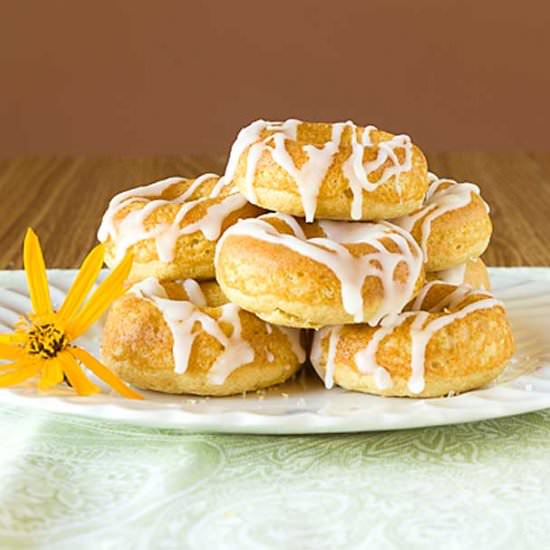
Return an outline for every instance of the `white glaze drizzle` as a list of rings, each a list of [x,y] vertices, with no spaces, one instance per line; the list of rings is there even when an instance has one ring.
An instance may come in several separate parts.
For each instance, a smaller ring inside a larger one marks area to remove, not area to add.
[[[179,374],[186,373],[193,344],[200,331],[194,331],[196,322],[200,324],[202,329],[220,343],[223,349],[211,367],[207,377],[211,383],[221,385],[234,370],[253,361],[255,357],[254,350],[248,341],[242,338],[242,329],[240,317],[241,308],[235,304],[228,303],[214,309],[222,313],[215,319],[200,309],[207,306],[207,301],[198,283],[190,278],[180,282],[188,297],[188,300],[178,300],[170,299],[162,285],[154,278],[148,278],[131,287],[130,292],[153,303],[161,313],[171,332],[173,340],[174,371]],[[277,327],[287,338],[294,353],[300,362],[305,361],[305,352],[300,344],[300,330]],[[221,328],[221,323],[227,323],[231,328],[229,337]],[[269,350],[266,355],[269,362],[275,360],[273,355]],[[266,322],[266,333],[271,334],[273,328]]]
[[[330,390],[333,386],[334,362],[339,335],[341,331],[341,326],[326,326],[315,331],[310,352],[310,361],[312,366],[319,376],[324,382],[326,388]],[[321,343],[327,336],[329,339],[329,356],[323,365],[322,360],[322,350]],[[331,341],[333,331],[336,331],[337,336]],[[331,343],[333,344],[331,348]]]
[[[459,310],[454,312],[439,316],[425,324],[428,312],[417,312],[417,316],[411,326],[411,376],[408,383],[409,389],[414,393],[418,393],[422,392],[425,386],[424,376],[425,360],[425,352],[428,344],[432,336],[437,332],[457,320],[464,318],[473,312],[494,307],[501,304],[495,298],[488,298],[467,305]],[[448,307],[452,307],[450,303]]]
[[[395,177],[395,185],[398,192],[401,196],[400,174],[411,170],[413,149],[410,137],[406,135],[395,135],[391,139],[378,144],[377,155],[375,159],[366,163],[362,163],[365,147],[375,147],[370,138],[371,132],[378,129],[371,125],[365,127],[359,138],[357,128],[352,123],[348,123],[353,125],[351,142],[352,152],[343,164],[342,169],[353,195],[351,210],[351,219],[356,220],[362,219],[363,191],[373,192],[381,185],[387,182],[391,177]],[[385,168],[380,178],[374,182],[370,182],[369,175],[376,171],[389,159],[392,164]],[[405,154],[404,163],[400,162],[395,150],[399,148],[403,149]]]
[[[255,353],[250,343],[241,337],[240,307],[235,304],[230,303],[220,306],[222,313],[217,322],[225,322],[231,325],[232,329],[231,335],[228,337],[220,330],[221,334],[225,335],[225,339],[217,339],[224,347],[224,351],[216,360],[209,371],[208,378],[212,383],[221,385],[232,372],[241,366],[249,363],[253,361],[255,357]]]
[[[219,342],[224,348],[210,369],[208,377],[213,384],[222,384],[229,375],[236,369],[254,360],[254,351],[250,344],[241,337],[240,308],[234,304],[226,304],[217,308],[221,313],[220,318],[214,319],[199,309],[204,301],[204,295],[198,295],[194,290],[188,300],[173,300],[168,297],[163,287],[153,278],[149,278],[133,286],[130,291],[154,303],[162,314],[173,336],[173,354],[176,373],[182,374],[186,372],[193,344],[200,331],[194,331],[195,323],[200,323],[202,329]],[[228,337],[220,326],[219,322],[225,322],[231,325],[231,333]],[[195,304],[190,300],[199,297],[199,303]],[[187,283],[184,287],[190,288],[191,284]]]
[[[465,318],[473,312],[503,305],[488,293],[473,289],[468,286],[459,286],[427,311],[419,310],[432,287],[441,283],[436,280],[426,285],[410,310],[385,317],[378,328],[371,337],[366,347],[356,353],[353,359],[360,373],[373,375],[376,387],[383,390],[391,387],[392,381],[388,371],[377,362],[377,353],[381,342],[408,319],[413,319],[409,327],[411,339],[411,373],[408,383],[409,390],[414,393],[420,393],[424,390],[425,353],[432,336],[440,330],[457,320]],[[327,389],[333,386],[332,375],[335,365],[335,359],[341,327],[328,327],[315,333],[310,360],[316,369],[324,378]],[[322,353],[321,342],[329,336],[329,348],[324,366],[320,366]],[[450,308],[456,308],[471,295],[482,296],[483,299],[470,303],[453,312],[446,311]],[[430,321],[430,313],[442,313]]]
[[[437,279],[441,281],[446,282],[450,284],[454,284],[459,285],[464,284],[465,276],[467,267],[467,263],[463,263],[458,265],[454,267],[443,270],[437,272]]]
[[[378,364],[376,359],[376,355],[380,342],[389,334],[393,331],[394,324],[399,317],[398,313],[388,316],[381,321],[380,326],[371,339],[367,347],[355,354],[354,360],[358,370],[364,374],[379,374],[375,378],[375,383],[379,389],[386,389],[392,386],[391,377],[385,368]],[[381,381],[385,382],[383,386],[377,384]],[[407,316],[407,313],[402,313],[403,316]],[[385,376],[382,375],[382,370],[385,374]]]
[[[299,363],[303,363],[306,358],[306,353],[301,343],[301,331],[297,329],[281,326],[277,326],[277,329],[285,335],[291,347],[292,351],[297,358]],[[271,325],[268,323],[266,323],[266,327],[268,327],[268,334],[271,334]]]
[[[326,365],[325,380],[325,385],[327,389],[332,389],[334,382],[334,368],[337,346],[341,330],[341,326],[336,326],[330,331],[328,349]]]
[[[293,217],[282,214],[269,214],[258,218],[241,220],[227,230],[217,244],[215,264],[217,265],[219,253],[225,239],[232,235],[249,236],[267,242],[284,246],[293,251],[324,265],[331,270],[340,282],[342,307],[357,323],[365,321],[375,326],[386,314],[401,310],[410,299],[416,282],[421,273],[423,261],[421,252],[409,233],[387,222],[375,223],[360,223],[321,221],[319,225],[327,237],[307,239],[302,229]],[[363,287],[366,277],[376,276],[382,284],[384,291],[384,297],[378,310],[372,318],[364,319]],[[367,243],[375,248],[374,252],[358,257],[353,256],[342,244]],[[404,284],[394,281],[394,272],[400,263],[405,263],[408,270],[407,282]],[[265,220],[274,218],[285,222],[294,233],[290,235],[281,233]],[[389,239],[397,245],[399,252],[390,252],[380,240]]]
[[[206,213],[196,222],[179,227],[186,215],[196,206],[206,200],[217,197],[226,184],[217,182],[212,192],[207,196],[192,200],[188,200],[200,187],[206,181],[219,176],[212,174],[205,174],[195,179],[182,195],[169,199],[153,199],[140,209],[131,211],[121,220],[115,223],[116,213],[136,202],[140,202],[149,197],[158,197],[170,187],[185,180],[185,178],[173,177],[123,192],[115,196],[111,201],[98,231],[98,240],[104,242],[110,237],[116,245],[116,260],[120,261],[130,246],[147,239],[154,238],[159,261],[168,262],[173,260],[178,237],[200,231],[207,240],[214,241],[219,237],[224,220],[231,213],[243,207],[247,200],[237,192],[229,194],[207,208]],[[145,229],[145,221],[156,210],[167,204],[181,204],[179,209],[171,224],[157,224],[149,229]]]
[[[420,246],[425,256],[426,262],[428,259],[428,241],[431,234],[432,223],[438,218],[449,212],[466,206],[473,200],[472,195],[480,195],[480,191],[477,185],[470,183],[459,183],[450,179],[440,179],[432,173],[429,173],[430,184],[426,196],[424,205],[417,211],[408,215],[392,220],[392,222],[401,227],[407,231],[412,232],[418,222],[420,222]],[[485,207],[489,212],[489,206],[482,200]]]
[[[329,333],[329,331],[334,327],[330,326],[326,326],[316,330],[311,344],[310,355],[310,361],[319,376],[324,380],[325,378],[325,372],[322,368],[321,362],[322,354],[321,343]]]
[[[205,296],[198,282],[193,279],[185,279],[180,283],[188,296],[188,300],[192,303],[200,307],[207,307],[207,301]]]
[[[437,285],[439,283],[436,281],[431,281],[426,284],[420,291],[413,302],[410,308],[413,311],[417,311],[421,310],[423,304],[432,287]]]
[[[302,201],[306,222],[312,222],[315,218],[318,197],[321,186],[332,164],[335,155],[340,149],[344,130],[350,127],[351,139],[351,154],[344,162],[342,168],[353,196],[350,214],[352,219],[359,220],[362,216],[363,192],[372,192],[393,177],[396,190],[401,194],[400,175],[411,170],[412,166],[413,147],[410,138],[405,135],[397,135],[375,145],[371,139],[371,132],[378,130],[373,125],[362,129],[350,121],[331,124],[331,139],[321,146],[305,144],[301,147],[308,157],[305,163],[298,169],[286,147],[287,141],[296,141],[300,120],[290,119],[284,122],[255,121],[240,131],[232,147],[225,173],[222,179],[227,185],[234,180],[241,156],[247,151],[245,182],[246,196],[253,203],[257,202],[254,181],[258,162],[265,151],[270,151],[273,160],[295,180]],[[363,162],[365,148],[376,148],[377,157],[371,161]],[[378,180],[372,182],[368,177],[381,168],[389,160],[391,164],[385,167]],[[401,162],[397,154],[397,149],[403,149],[405,159]],[[262,132],[267,132],[267,137],[261,138]]]

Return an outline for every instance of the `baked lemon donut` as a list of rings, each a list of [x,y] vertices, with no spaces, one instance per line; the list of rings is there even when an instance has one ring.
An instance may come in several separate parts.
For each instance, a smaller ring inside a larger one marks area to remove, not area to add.
[[[194,278],[202,280],[214,278],[213,261],[216,241],[226,228],[241,218],[258,215],[260,211],[257,207],[248,203],[244,197],[233,188],[221,182],[218,175],[206,174],[195,179],[172,177],[118,194],[111,200],[98,232],[98,239],[106,244],[106,262],[109,267],[116,265],[128,249],[133,252],[134,261],[129,281],[138,281],[151,276],[164,280]]]
[[[367,322],[375,324],[386,314],[401,310],[422,286],[424,278],[422,254],[417,244],[408,232],[386,222],[379,223],[322,221],[306,224],[288,215],[272,213],[253,219],[241,220],[226,231],[218,243],[215,262],[217,280],[228,299],[267,321],[286,326],[315,328],[326,325]]]
[[[462,392],[483,386],[498,376],[514,351],[513,336],[502,304],[489,293],[466,286],[459,286],[438,282],[427,284],[407,311],[387,317],[377,328],[363,325],[328,327],[315,333],[311,356],[312,363],[329,388],[335,383],[347,389],[388,396],[434,397],[447,395],[451,392]]]
[[[302,217],[310,222],[316,219],[355,220],[371,220],[386,219],[410,213],[421,206],[428,184],[426,159],[418,147],[405,135],[395,135],[379,130],[373,126],[359,127],[350,121],[341,123],[311,123],[291,119],[284,122],[270,122],[259,120],[242,129],[232,147],[224,179],[235,184],[249,201],[267,209]]]
[[[471,258],[465,263],[446,270],[435,272],[430,272],[426,273],[426,277],[427,281],[432,281],[436,280],[457,285],[468,285],[474,288],[489,290],[491,289],[489,274],[484,262],[479,258]]]
[[[441,271],[465,263],[469,258],[478,257],[487,249],[492,231],[492,226],[487,205],[480,196],[478,187],[470,183],[461,183],[448,179],[441,179],[430,173],[430,184],[424,205],[416,212],[391,221],[410,232],[420,245],[426,257],[426,271]]]
[[[103,333],[102,353],[105,364],[126,381],[141,388],[176,394],[184,393],[217,396],[236,394],[270,386],[285,381],[297,371],[306,358],[300,343],[300,330],[272,326],[233,304],[228,302],[215,282],[200,283],[190,279],[180,282],[159,283],[157,279],[149,278],[134,286],[113,304],[107,318]]]

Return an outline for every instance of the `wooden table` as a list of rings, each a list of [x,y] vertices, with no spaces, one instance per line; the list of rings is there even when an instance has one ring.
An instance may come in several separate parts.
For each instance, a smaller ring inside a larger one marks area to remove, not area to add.
[[[21,242],[26,228],[31,225],[41,237],[48,267],[76,267],[95,242],[97,228],[108,201],[116,192],[172,175],[193,176],[209,171],[221,173],[224,166],[224,158],[220,156],[182,156],[178,157],[107,158],[73,157],[19,158],[0,161],[0,268],[21,268]],[[462,181],[473,181],[481,186],[483,196],[491,206],[495,229],[491,245],[485,255],[488,265],[550,265],[550,153],[446,153],[429,155],[430,169],[435,172]]]

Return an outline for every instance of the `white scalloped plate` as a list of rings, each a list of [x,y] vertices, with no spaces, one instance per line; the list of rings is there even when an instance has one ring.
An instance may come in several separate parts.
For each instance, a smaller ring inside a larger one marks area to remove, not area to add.
[[[53,393],[40,393],[30,384],[0,391],[0,404],[23,406],[44,410],[153,427],[164,427],[195,431],[238,433],[284,434],[371,431],[412,428],[466,422],[525,413],[550,407],[550,268],[493,268],[491,274],[495,293],[507,306],[517,343],[517,353],[500,379],[489,387],[452,397],[431,399],[386,398],[334,389],[327,392],[313,372],[304,370],[295,381],[260,392],[229,398],[202,398],[145,392],[146,401],[129,401],[111,394],[103,394],[86,398],[74,396],[69,389],[60,388]],[[0,271],[0,332],[8,330],[21,313],[29,311],[30,306],[23,273],[19,271]],[[54,303],[60,303],[74,276],[73,270],[50,270],[49,277]],[[101,327],[97,326],[78,343],[97,354]]]

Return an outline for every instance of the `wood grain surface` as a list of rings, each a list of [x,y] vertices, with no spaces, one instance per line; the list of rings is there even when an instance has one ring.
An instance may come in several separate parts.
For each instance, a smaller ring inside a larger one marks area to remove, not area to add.
[[[0,269],[20,268],[22,238],[27,227],[33,227],[39,235],[44,249],[48,267],[76,267],[96,241],[97,227],[110,198],[117,192],[172,175],[193,176],[209,171],[221,173],[225,158],[210,156],[189,156],[167,157],[156,156],[140,158],[105,158],[73,157],[21,158],[0,161]],[[490,203],[495,228],[491,244],[484,257],[490,266],[550,265],[550,153],[455,153],[428,155],[431,170],[442,176],[448,176],[461,181],[471,181],[480,185],[483,197]]]

